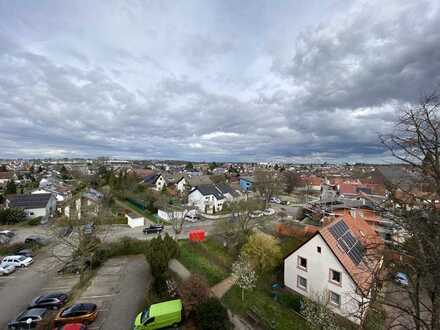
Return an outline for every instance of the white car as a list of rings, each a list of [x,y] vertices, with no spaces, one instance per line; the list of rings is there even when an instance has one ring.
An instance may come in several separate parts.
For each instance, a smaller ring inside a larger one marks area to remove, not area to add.
[[[267,208],[269,209],[265,209],[263,212],[264,215],[266,216],[270,216],[275,214],[275,210],[271,208]]]
[[[256,218],[264,216],[264,213],[262,211],[256,210],[258,211],[253,211],[250,215],[251,218]]]
[[[194,223],[198,221],[199,219],[199,217],[197,215],[193,214],[187,214],[185,217],[185,221],[186,221]]]
[[[11,265],[9,265],[2,267],[1,265],[0,268],[0,275],[4,276],[7,275],[8,275],[15,271],[15,266]]]
[[[3,267],[11,265],[15,267],[27,267],[33,263],[33,258],[19,255],[14,255],[16,256],[6,256],[2,261],[0,265],[0,267]]]
[[[280,204],[281,204],[281,200],[280,199],[276,197],[272,197],[270,200],[271,203]]]

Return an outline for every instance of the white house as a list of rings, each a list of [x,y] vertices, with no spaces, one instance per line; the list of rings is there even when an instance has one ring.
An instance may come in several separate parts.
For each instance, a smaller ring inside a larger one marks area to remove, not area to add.
[[[153,187],[151,188],[158,191],[162,191],[165,186],[166,186],[166,182],[164,178],[161,174],[152,174],[144,177],[143,182],[144,183],[151,187]]]
[[[379,252],[383,242],[371,227],[361,218],[353,218],[348,211],[342,217],[335,219],[321,229],[284,259],[284,282],[287,287],[311,299],[325,304],[334,312],[360,325],[367,311],[374,278],[381,266],[382,262]]]
[[[186,191],[187,184],[188,184],[186,179],[183,175],[176,183],[176,191],[182,194],[183,193]]]
[[[28,218],[42,217],[44,221],[53,216],[56,210],[56,200],[54,195],[50,193],[40,193],[42,194],[19,195],[9,196],[6,200],[6,208],[20,208],[24,210]]]
[[[221,211],[225,202],[227,201],[231,201],[239,197],[239,194],[230,187],[224,184],[204,184],[196,187],[189,193],[188,198],[188,205],[197,207],[200,211],[206,213],[210,214]]]

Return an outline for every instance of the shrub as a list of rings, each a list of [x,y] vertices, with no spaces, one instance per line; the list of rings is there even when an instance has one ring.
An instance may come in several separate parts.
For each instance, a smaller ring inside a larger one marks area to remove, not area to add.
[[[301,296],[295,294],[283,293],[280,293],[278,297],[279,301],[280,304],[286,306],[284,307],[290,308],[294,310],[299,313],[301,310],[302,304],[303,304]]]
[[[153,289],[156,294],[160,297],[167,297],[168,295],[168,289],[167,280],[168,278],[167,273],[158,273],[160,274],[155,274],[155,276],[153,282]]]
[[[210,290],[208,283],[205,278],[197,274],[193,274],[190,278],[183,282],[179,289],[179,292],[184,305],[187,316],[193,312],[195,306],[207,300],[209,296]]]
[[[0,209],[0,224],[7,225],[15,224],[24,221],[26,218],[26,214],[23,210],[15,208],[10,208],[6,209]]]
[[[145,251],[145,255],[147,260],[150,264],[151,268],[153,274],[160,274],[165,273],[168,269],[168,264],[170,260],[178,255],[178,245],[167,233],[164,239],[160,236],[159,236],[151,240],[148,245]]]
[[[226,308],[222,305],[219,299],[215,298],[208,298],[207,300],[199,304],[195,308],[195,317],[197,324],[197,329],[210,330],[227,330],[232,328],[228,315]]]
[[[26,224],[31,226],[35,226],[41,224],[42,217],[37,217],[36,218],[28,219],[30,220],[26,221]]]

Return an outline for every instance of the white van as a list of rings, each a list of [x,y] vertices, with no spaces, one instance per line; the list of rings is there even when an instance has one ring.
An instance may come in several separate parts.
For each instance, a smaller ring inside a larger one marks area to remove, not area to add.
[[[23,256],[19,255],[14,255],[16,256],[6,256],[2,261],[0,265],[2,267],[8,266],[11,265],[17,267],[26,267],[32,264],[34,260],[30,257]]]

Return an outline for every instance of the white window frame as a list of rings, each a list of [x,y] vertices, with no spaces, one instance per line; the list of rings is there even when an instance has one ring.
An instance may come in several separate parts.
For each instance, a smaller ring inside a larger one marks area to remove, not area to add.
[[[306,258],[299,256],[297,258],[297,267],[302,270],[307,271],[308,267],[308,262],[307,258]],[[306,262],[306,267],[303,267],[301,264],[301,259],[304,259]]]
[[[297,275],[297,287],[302,290],[304,291],[308,291],[307,290],[308,283],[307,278],[303,277],[304,276]],[[305,280],[305,286],[302,286],[301,283],[301,279]]]
[[[339,307],[341,306],[341,295],[333,291],[329,290],[329,303],[334,306]],[[339,302],[337,303],[333,300],[332,299],[333,294],[337,296],[338,298],[339,296]]]
[[[340,271],[335,270],[330,268],[329,271],[329,282],[334,283],[332,284],[340,285],[341,287],[342,283],[342,272]],[[340,280],[339,282],[334,280],[333,277],[333,272],[341,274],[340,275]]]

